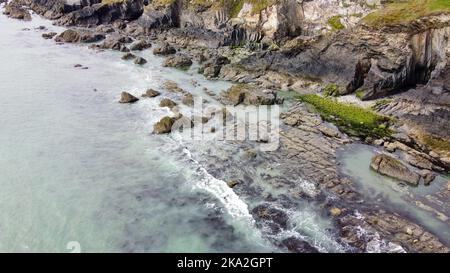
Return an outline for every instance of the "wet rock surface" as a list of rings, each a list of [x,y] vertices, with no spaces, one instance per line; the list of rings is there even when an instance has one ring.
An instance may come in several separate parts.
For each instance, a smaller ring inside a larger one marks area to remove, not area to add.
[[[131,51],[127,48],[127,44],[129,44],[132,40],[131,38],[123,35],[117,34],[111,34],[106,37],[106,38],[102,43],[94,45],[93,48],[104,49],[116,50],[117,51],[126,52]]]
[[[271,105],[281,102],[277,98],[277,96],[275,92],[271,90],[262,90],[257,86],[238,84],[240,85],[235,85],[228,90],[222,95],[223,101],[225,104],[240,105],[238,104],[251,105]]]
[[[161,107],[167,107],[171,109],[172,108],[178,105],[173,101],[171,99],[165,98],[163,99],[162,99],[159,105]]]
[[[32,20],[31,15],[28,10],[24,8],[18,3],[14,1],[13,1],[7,5],[6,6],[3,13],[9,17],[14,19],[25,20],[23,21],[28,21]]]
[[[134,63],[138,65],[143,65],[147,63],[147,60],[146,59],[141,57],[137,57],[136,59],[135,57]]]
[[[153,53],[156,55],[160,55],[165,56],[172,55],[176,53],[176,49],[167,43],[165,43],[160,47],[158,47],[153,50]]]
[[[105,35],[87,30],[82,30],[68,29],[57,36],[55,39],[56,42],[75,43],[92,43],[100,41],[104,39]]]
[[[150,48],[152,45],[152,44],[144,40],[139,40],[137,41],[136,41],[130,45],[130,50],[135,51],[142,51],[142,50]]]
[[[42,37],[45,39],[52,39],[58,34],[55,32],[48,32],[50,33],[46,33],[42,34]]]
[[[170,117],[164,117],[158,122],[154,125],[154,133],[157,134],[167,134],[171,132],[172,131],[172,127],[177,119]]]
[[[383,154],[381,154],[374,157],[370,165],[372,169],[382,174],[408,183],[412,185],[417,186],[420,180],[420,176],[416,173],[412,171],[400,161],[390,156]]]
[[[127,92],[122,92],[120,101],[119,102],[123,104],[132,103],[134,103],[140,100],[136,97]]]
[[[189,68],[193,63],[191,59],[187,56],[183,54],[177,54],[179,55],[172,56],[168,58],[164,61],[163,66],[168,67],[172,67],[176,68],[185,69]]]
[[[143,96],[141,97],[152,98],[159,96],[161,93],[158,91],[152,89],[148,89],[145,94],[141,95]]]

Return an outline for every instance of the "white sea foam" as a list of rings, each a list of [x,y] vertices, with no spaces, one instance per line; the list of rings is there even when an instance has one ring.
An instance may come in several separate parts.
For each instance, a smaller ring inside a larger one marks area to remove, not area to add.
[[[285,234],[292,234],[310,243],[321,252],[344,252],[347,248],[335,241],[333,234],[326,230],[333,225],[326,219],[322,219],[312,210],[306,207],[301,210],[288,210],[285,212],[289,215],[290,230],[285,232]]]
[[[244,220],[248,223],[249,226],[254,227],[255,221],[251,215],[248,209],[248,205],[243,201],[239,197],[225,182],[212,176],[198,161],[194,159],[190,151],[186,148],[183,149],[184,154],[188,157],[191,162],[196,165],[198,174],[203,178],[194,186],[212,194],[223,204],[227,211],[232,217]]]

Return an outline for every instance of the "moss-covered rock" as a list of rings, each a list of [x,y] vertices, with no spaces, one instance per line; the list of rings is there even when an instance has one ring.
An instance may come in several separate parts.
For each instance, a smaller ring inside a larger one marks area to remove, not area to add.
[[[302,95],[299,99],[313,106],[324,119],[337,125],[341,131],[353,136],[364,138],[368,136],[375,137],[385,137],[391,135],[391,131],[389,128],[390,120],[389,118],[378,114],[368,109],[366,109],[353,105],[338,102],[330,98],[322,97],[318,95]]]
[[[167,134],[171,132],[172,131],[172,127],[174,124],[176,120],[176,119],[172,117],[167,116],[163,118],[158,122],[154,125],[154,133],[157,134]]]

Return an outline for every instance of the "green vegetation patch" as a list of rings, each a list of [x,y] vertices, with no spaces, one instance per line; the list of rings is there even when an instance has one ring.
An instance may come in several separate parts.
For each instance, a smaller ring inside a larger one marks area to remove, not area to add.
[[[334,31],[336,31],[340,30],[345,29],[345,27],[342,23],[341,20],[341,16],[337,15],[328,19],[327,23],[329,24]]]
[[[323,90],[324,95],[328,97],[329,96],[339,96],[340,94],[340,88],[337,84],[331,83],[332,84],[327,84]]]
[[[355,92],[355,96],[359,99],[362,100],[366,92],[364,89],[359,89]]]
[[[372,107],[373,110],[378,110],[383,107],[391,103],[392,101],[392,99],[380,99],[382,100],[377,100],[373,106]]]
[[[381,9],[367,15],[363,20],[367,25],[377,28],[380,28],[385,26],[402,24],[406,24],[423,17],[440,13],[450,13],[450,0],[395,0],[391,3],[387,4]]]
[[[439,137],[428,134],[420,134],[419,136],[418,134],[419,141],[423,143],[434,151],[443,152],[447,154],[450,154],[450,143],[449,141]]]
[[[301,101],[305,102],[313,106],[324,119],[335,124],[344,132],[350,135],[364,138],[368,136],[377,137],[381,137],[390,136],[392,132],[389,128],[390,118],[378,114],[370,110],[359,107],[354,105],[341,103],[329,98],[322,97],[318,95],[309,94],[307,95],[302,95],[299,97]]]

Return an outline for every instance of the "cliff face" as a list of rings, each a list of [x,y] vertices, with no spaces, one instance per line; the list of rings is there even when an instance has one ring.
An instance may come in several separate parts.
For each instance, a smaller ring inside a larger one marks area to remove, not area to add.
[[[246,70],[259,72],[274,71],[300,77],[315,78],[338,84],[342,95],[358,91],[363,99],[374,99],[402,91],[420,84],[426,84],[446,71],[449,52],[450,5],[446,4],[436,10],[435,0],[410,0],[402,2],[406,6],[380,4],[380,0],[223,0],[83,0],[13,0],[29,6],[38,13],[53,19],[58,18],[59,24],[90,26],[111,23],[117,20],[134,22],[136,33],[148,34],[162,29],[171,30],[170,41],[187,46],[216,48],[222,46],[239,46],[250,44],[266,50],[254,54],[240,63]],[[411,9],[408,3],[420,6],[418,10]],[[280,46],[280,50],[271,50]],[[382,12],[377,12],[382,7]]]
[[[342,28],[355,26],[359,20],[379,5],[379,0],[317,0],[313,1],[301,0],[268,0],[264,1],[246,0],[199,1],[187,0],[173,0],[165,1],[151,1],[143,14],[147,18],[141,26],[148,28],[165,27],[177,25],[182,28],[200,28],[225,34],[229,31],[237,28],[244,32],[241,36],[243,41],[259,41],[264,37],[270,40],[281,41],[300,35],[316,35],[335,31]]]

